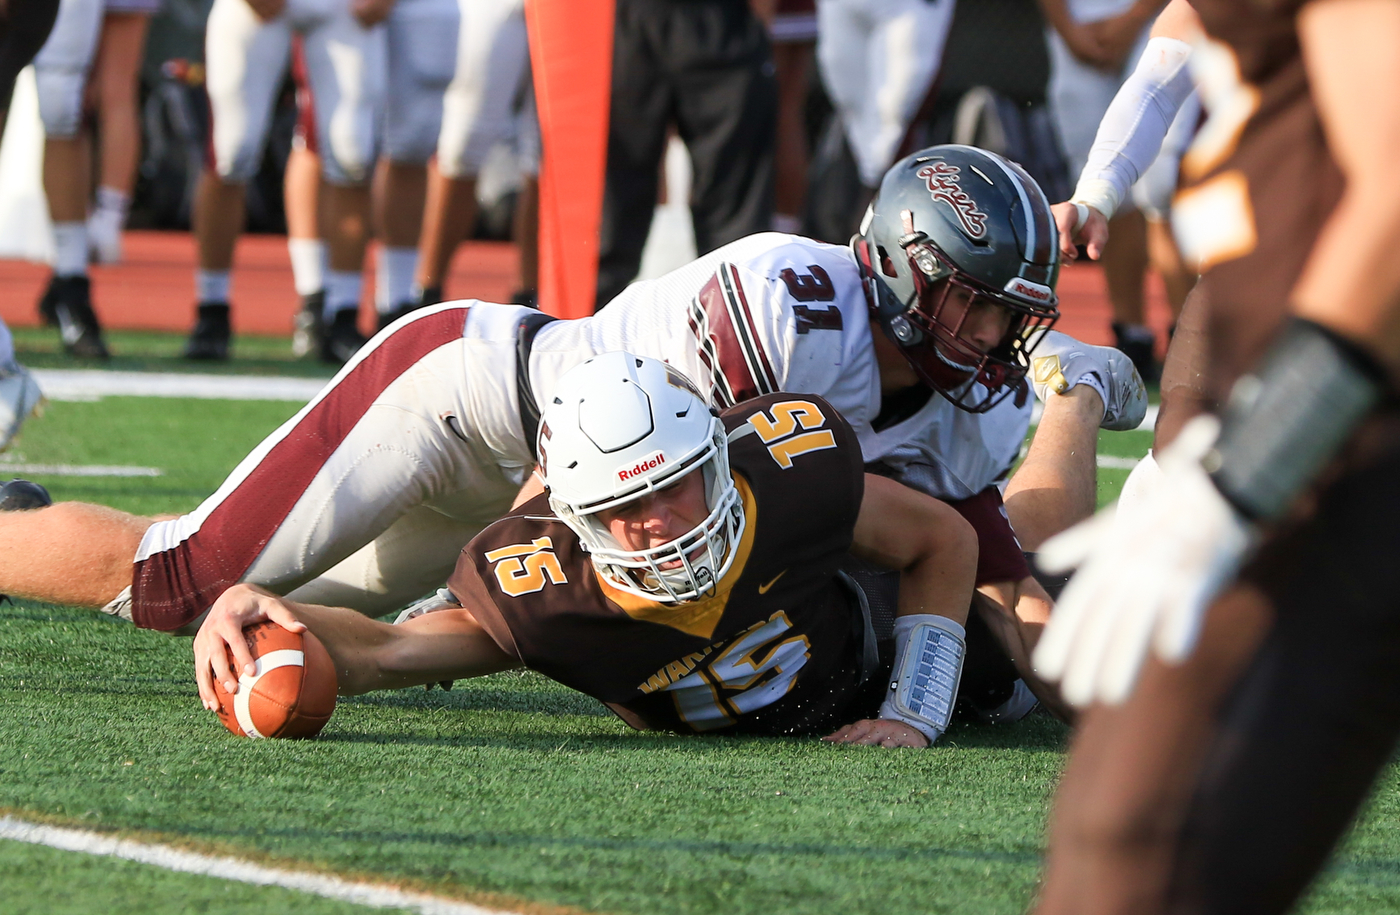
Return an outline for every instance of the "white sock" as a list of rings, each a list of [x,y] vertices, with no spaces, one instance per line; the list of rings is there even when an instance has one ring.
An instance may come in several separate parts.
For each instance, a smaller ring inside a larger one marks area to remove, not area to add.
[[[288,247],[296,292],[301,296],[309,296],[325,289],[325,276],[327,265],[325,242],[317,238],[296,238],[288,237]]]
[[[96,208],[94,214],[107,214],[115,217],[118,230],[124,227],[130,204],[130,196],[121,190],[104,185],[98,188],[95,195]]]
[[[322,318],[328,321],[333,320],[335,314],[343,310],[358,309],[362,292],[362,274],[357,271],[341,271],[332,269],[327,272],[325,288],[326,295]]]
[[[379,313],[385,314],[413,299],[414,277],[418,261],[417,248],[380,246],[377,254],[376,287],[376,307]]]
[[[196,285],[197,301],[201,303],[225,303],[229,302],[230,282],[230,270],[210,270],[196,269]]]
[[[87,275],[88,253],[87,229],[84,220],[76,222],[57,222],[52,225],[55,245],[54,274],[61,277]]]

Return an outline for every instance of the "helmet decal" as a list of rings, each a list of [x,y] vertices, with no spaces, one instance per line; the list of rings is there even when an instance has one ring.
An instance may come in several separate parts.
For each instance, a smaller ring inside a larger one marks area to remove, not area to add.
[[[975,200],[962,189],[960,182],[961,167],[942,161],[938,161],[920,168],[917,172],[918,177],[924,179],[932,198],[948,205],[965,231],[975,239],[983,239],[987,233],[988,214],[981,210]]]
[[[663,451],[659,450],[636,461],[618,468],[616,472],[619,482],[624,481],[638,477],[649,471],[657,469],[666,463],[666,457]]]

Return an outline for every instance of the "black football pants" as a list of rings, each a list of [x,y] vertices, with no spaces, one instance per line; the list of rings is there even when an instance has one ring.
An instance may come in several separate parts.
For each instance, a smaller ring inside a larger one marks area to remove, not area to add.
[[[744,0],[617,0],[606,180],[602,215],[596,307],[603,307],[636,277],[657,200],[658,178],[669,126],[673,124],[689,150],[693,167],[691,207],[697,250],[702,254],[738,238],[770,229],[773,207],[777,88],[770,46],[763,27]]]
[[[55,22],[59,4],[57,0],[9,0],[4,14],[0,21],[0,129],[3,129],[18,73],[32,61],[47,39]]]
[[[1380,446],[1380,457],[1345,475],[1322,495],[1316,515],[1268,545],[1243,576],[1269,595],[1276,612],[1275,624],[1224,707],[1219,730],[1206,757],[1175,855],[1168,910],[1174,913],[1280,913],[1288,910],[1322,867],[1392,753],[1400,727],[1400,597],[1395,569],[1400,565],[1400,530],[1394,522],[1400,499],[1400,436],[1392,419],[1367,430],[1391,442]]]

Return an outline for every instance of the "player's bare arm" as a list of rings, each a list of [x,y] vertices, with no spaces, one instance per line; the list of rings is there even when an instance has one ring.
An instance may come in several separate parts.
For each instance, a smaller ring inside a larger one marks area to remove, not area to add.
[[[268,619],[296,633],[308,629],[323,643],[335,663],[340,694],[351,695],[455,679],[466,679],[517,667],[520,663],[504,654],[467,610],[442,610],[395,626],[374,620],[352,610],[297,603],[252,585],[242,584],[228,589],[216,602],[194,642],[197,684],[204,706],[212,710],[219,705],[212,686],[217,679],[230,694],[238,690],[236,671],[252,672],[253,659],[242,636],[243,628]]]
[[[971,525],[949,505],[887,478],[867,473],[865,477],[865,493],[854,531],[852,552],[863,559],[900,571],[898,615],[934,614],[965,624],[973,592],[978,558],[977,536]]]
[[[897,615],[906,618],[929,613],[956,622],[960,628],[966,623],[975,586],[978,552],[976,532],[952,507],[889,479],[867,473],[864,496],[854,531],[852,552],[864,559],[901,572]],[[925,747],[931,741],[909,724],[893,719],[881,718],[856,721],[823,738],[829,742],[894,747]]]

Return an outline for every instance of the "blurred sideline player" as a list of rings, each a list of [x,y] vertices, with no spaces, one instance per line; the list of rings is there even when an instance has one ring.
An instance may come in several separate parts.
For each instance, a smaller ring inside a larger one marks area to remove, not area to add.
[[[348,610],[292,604],[253,586],[236,586],[219,598],[195,644],[197,679],[206,707],[215,707],[214,680],[238,689],[226,646],[232,645],[239,669],[249,661],[242,628],[268,617],[293,630],[309,624],[334,657],[342,691],[348,694],[486,674],[526,665],[602,701],[632,727],[695,733],[830,734],[829,740],[890,746],[929,746],[947,728],[963,668],[968,610],[976,565],[976,536],[949,506],[881,477],[864,474],[860,450],[850,426],[821,398],[772,393],[714,415],[691,383],[662,362],[609,352],[566,372],[541,418],[539,450],[547,490],[488,527],[465,547],[441,596],[389,626]],[[895,655],[881,657],[869,607],[858,584],[839,570],[847,551],[901,571]],[[891,674],[921,661],[936,671],[931,677]]]
[[[810,71],[817,39],[817,22],[815,0],[775,0],[773,13],[768,23],[777,77],[778,101],[775,155],[775,210],[772,228],[777,232],[800,233],[807,187],[808,153],[805,120]]]
[[[1042,330],[1054,320],[1058,245],[1048,204],[1031,178],[1001,157],[968,147],[947,146],[928,149],[892,167],[861,235],[847,248],[769,232],[736,242],[657,280],[634,284],[615,302],[593,317],[559,322],[530,309],[473,302],[451,303],[411,314],[369,343],[322,394],[257,448],[201,508],[178,519],[156,522],[72,502],[29,515],[0,515],[0,591],[107,609],[149,628],[175,630],[195,622],[225,587],[244,580],[304,600],[380,614],[418,598],[447,578],[462,544],[507,509],[534,463],[532,431],[562,372],[596,353],[623,348],[669,361],[721,408],[780,389],[823,396],[853,425],[867,461],[901,482],[955,504],[979,532],[979,585],[1007,614],[1005,638],[1026,642],[1010,653],[1022,665],[1051,604],[1022,553],[1093,510],[1097,429],[1136,427],[1146,406],[1141,382],[1123,354]],[[1003,498],[1000,490],[1024,440],[1032,407],[1024,379],[1037,344],[1036,386],[1047,406],[1035,441]]]
[[[697,252],[704,253],[772,226],[777,87],[767,31],[747,0],[693,0],[679,4],[649,0],[617,0],[610,91],[607,160],[600,230],[595,310],[608,304],[637,276],[658,199],[658,176],[672,126],[689,151],[692,166],[691,215]]]
[[[324,5],[305,0],[215,0],[209,15],[206,34],[207,85],[211,108],[212,160],[200,178],[193,221],[200,254],[196,274],[197,321],[184,350],[189,359],[226,360],[230,337],[230,274],[236,241],[243,228],[245,186],[261,161],[275,99],[289,62],[293,33],[301,34],[309,80],[316,100],[315,110],[325,183],[321,222],[326,228],[329,257],[326,307],[328,314],[358,308],[364,250],[368,232],[369,181],[377,153],[379,120],[383,114],[386,73],[386,29],[381,25],[392,9],[393,0],[338,0]]]
[[[1165,0],[1039,0],[1052,29],[1047,30],[1052,69],[1048,96],[1057,131],[1073,176],[1085,172],[1087,162],[1101,158],[1092,148],[1117,90],[1137,71],[1152,23]],[[1113,311],[1112,327],[1117,347],[1128,353],[1145,376],[1154,381],[1158,372],[1153,331],[1146,325],[1143,287],[1149,263],[1163,275],[1174,312],[1178,310],[1192,279],[1179,262],[1165,222],[1165,210],[1176,184],[1175,163],[1168,151],[1152,173],[1129,195],[1120,193],[1112,206],[1113,231],[1102,253],[1104,275]],[[1188,140],[1194,127],[1193,112],[1185,111],[1180,129]],[[1130,120],[1136,112],[1121,113]],[[1167,150],[1180,148],[1178,144],[1169,144]]]
[[[538,280],[538,177],[540,158],[540,138],[533,91],[523,0],[460,0],[461,22],[455,72],[444,97],[443,125],[435,160],[429,164],[427,202],[409,301],[426,306],[443,301],[443,288],[456,246],[471,233],[477,218],[477,180],[494,147],[510,143],[523,182],[516,203],[512,236],[519,250],[520,266],[512,303],[534,305]]]
[[[1292,0],[1268,6],[1237,0],[1193,0],[1211,43],[1200,48],[1203,96],[1211,116],[1184,163],[1190,183],[1178,197],[1174,217],[1185,252],[1204,264],[1205,392],[1223,406],[1219,415],[1194,418],[1161,454],[1159,488],[1125,523],[1098,521],[1059,542],[1060,561],[1089,557],[1072,582],[1036,657],[1077,701],[1108,700],[1088,712],[1059,792],[1040,912],[1283,912],[1293,905],[1320,869],[1391,754],[1400,725],[1400,622],[1391,570],[1398,543],[1388,519],[1400,500],[1394,386],[1400,356],[1399,190],[1392,151],[1400,130],[1400,61],[1393,52],[1400,21],[1398,0]]]
[[[883,175],[902,150],[912,122],[936,82],[955,12],[956,0],[817,0],[818,34],[816,53],[820,74],[840,121],[866,195],[857,208],[858,213],[879,186]]]
[[[457,0],[397,0],[386,19],[389,104],[382,123],[381,153],[372,186],[370,203],[374,230],[378,239],[375,302],[381,328],[408,310],[424,204],[425,166],[437,143],[443,120],[443,92],[452,76],[459,20]],[[289,251],[302,306],[297,316],[293,350],[301,356],[315,349],[323,361],[343,363],[366,341],[357,328],[359,286],[353,303],[328,301],[325,291],[325,247],[319,236],[318,203],[321,182],[314,92],[309,83],[299,79],[297,96],[299,112],[297,136],[285,180]],[[294,74],[305,75],[304,67],[295,66],[306,58],[294,60]]]
[[[100,145],[98,159],[98,185],[93,196],[93,208],[87,219],[88,243],[94,261],[114,264],[122,259],[122,237],[142,151],[142,137],[138,106],[140,72],[150,20],[160,9],[161,0],[107,0],[91,76],[87,86],[88,106],[96,116]]]
[[[0,136],[3,136],[15,83],[19,73],[36,55],[49,35],[58,13],[58,0],[12,0],[0,10]],[[7,326],[0,319],[0,451],[9,445],[24,422],[40,403],[42,396],[37,382],[16,360],[12,337]]]
[[[87,225],[91,181],[90,142],[83,130],[84,96],[102,28],[105,0],[61,0],[51,35],[34,59],[39,110],[45,131],[43,175],[44,190],[53,226],[55,257],[50,281],[37,306],[42,322],[58,327],[65,351],[77,357],[104,359],[109,355],[92,302],[88,272],[89,244]]]

